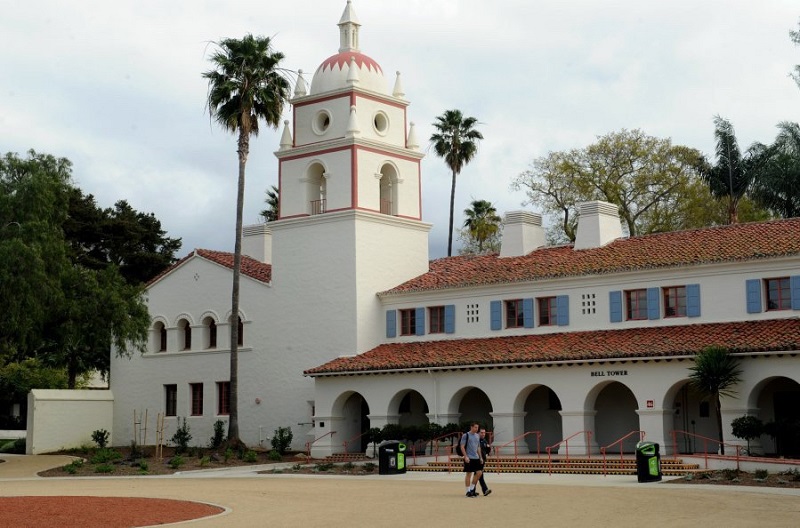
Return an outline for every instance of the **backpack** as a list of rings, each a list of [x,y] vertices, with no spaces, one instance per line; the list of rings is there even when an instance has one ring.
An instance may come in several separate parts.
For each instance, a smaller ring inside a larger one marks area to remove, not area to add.
[[[455,453],[459,456],[463,458],[465,455],[465,446],[461,444],[461,440],[465,437],[464,436],[463,434],[459,439],[458,443],[456,445],[455,449]]]

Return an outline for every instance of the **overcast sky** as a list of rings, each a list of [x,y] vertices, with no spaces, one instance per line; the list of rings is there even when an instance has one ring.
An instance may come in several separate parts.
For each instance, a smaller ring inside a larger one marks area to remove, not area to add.
[[[501,213],[522,208],[526,195],[509,190],[509,183],[535,159],[553,151],[585,147],[605,133],[634,128],[714,155],[713,118],[716,113],[732,121],[742,148],[754,141],[772,142],[779,121],[800,121],[800,90],[788,75],[800,56],[787,33],[798,28],[800,5],[796,0],[571,1],[567,0],[353,0],[361,25],[360,48],[382,66],[390,87],[398,70],[421,145],[426,149],[435,117],[453,107],[479,119],[484,139],[473,162],[460,174],[456,195],[456,225],[463,223],[462,212],[473,198],[490,200]],[[0,150],[23,154],[30,149],[71,159],[76,184],[105,208],[124,198],[137,210],[154,213],[170,236],[184,239],[180,257],[195,248],[233,250],[237,167],[236,137],[211,124],[204,106],[207,86],[200,73],[209,69],[210,42],[251,33],[272,37],[289,70],[304,69],[308,82],[319,64],[339,49],[338,24],[346,0],[295,0],[291,2],[187,0],[87,1],[4,0],[0,4]],[[432,223],[430,258],[445,256],[450,176],[447,167],[431,151],[422,163],[424,221]],[[280,131],[265,130],[250,144],[244,223],[258,223],[266,187],[277,183],[277,151]]]

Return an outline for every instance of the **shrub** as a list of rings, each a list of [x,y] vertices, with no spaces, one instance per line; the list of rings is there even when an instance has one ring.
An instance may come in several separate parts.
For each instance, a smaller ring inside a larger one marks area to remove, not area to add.
[[[294,471],[300,471],[303,467],[303,465],[299,463],[295,464],[294,464],[291,469]]]
[[[371,473],[375,471],[376,466],[377,465],[371,462],[368,462],[362,465],[365,472]]]
[[[83,460],[79,459],[76,459],[68,464],[62,467],[62,470],[70,474],[75,474],[79,469],[83,467]]]
[[[353,470],[355,466],[354,465],[353,463],[348,461],[342,465],[342,469],[349,471]]]
[[[328,472],[332,470],[334,466],[334,464],[329,462],[321,462],[314,465],[314,471],[319,472]]]
[[[112,473],[114,470],[114,466],[110,464],[104,463],[105,464],[100,464],[96,466],[94,471],[97,473]]]
[[[7,442],[0,444],[0,453],[19,454],[25,454],[26,441],[25,438],[19,438],[19,439],[7,441]]]
[[[122,454],[115,450],[110,448],[103,448],[97,450],[94,455],[90,460],[91,463],[96,464],[102,464],[114,461],[122,458]]]
[[[738,479],[739,471],[740,470],[727,468],[722,470],[722,475],[725,480],[729,480],[730,481]]]
[[[747,441],[747,447],[748,455],[750,452],[750,441],[761,436],[764,432],[764,424],[759,418],[747,415],[735,419],[731,422],[732,430],[732,434],[736,437]]]
[[[268,453],[268,459],[272,461],[282,461],[283,457],[277,450],[273,450]]]
[[[271,442],[272,448],[278,451],[282,456],[287,451],[291,444],[293,439],[293,434],[290,427],[280,427],[275,430]]]
[[[797,468],[793,468],[780,473],[780,474],[788,477],[790,481],[796,481],[794,482],[800,481],[800,471]]]
[[[769,473],[767,469],[756,469],[754,472],[754,478],[758,480],[765,480],[768,476]]]
[[[138,465],[140,471],[146,472],[149,470],[149,466],[147,461],[143,460],[139,460]]]
[[[175,446],[175,450],[176,454],[184,453],[187,451],[189,442],[192,438],[190,432],[190,428],[186,421],[185,417],[184,417],[181,424],[177,428],[175,433],[170,440]]]
[[[210,464],[210,462],[211,460],[209,456],[205,456],[201,458],[199,463],[200,467],[205,467]]]
[[[103,449],[107,446],[108,440],[110,435],[108,431],[104,429],[99,429],[92,432],[91,436],[92,440],[96,444],[98,448]]]
[[[144,452],[137,444],[135,440],[132,440],[130,446],[130,451],[129,458],[133,460],[140,458],[144,456]]]
[[[230,460],[229,459],[233,457],[234,453],[232,449],[231,448],[227,448],[224,453],[224,460],[226,463]]]
[[[222,420],[217,420],[213,426],[214,433],[210,440],[210,447],[214,449],[218,448],[222,445],[226,438],[225,431],[225,422]]]
[[[244,455],[243,460],[248,463],[254,463],[258,461],[258,456],[256,452],[252,450],[247,450]]]
[[[171,460],[170,458],[169,465],[170,467],[175,470],[179,469],[181,466],[185,464],[185,461],[183,457],[179,455],[174,456]]]

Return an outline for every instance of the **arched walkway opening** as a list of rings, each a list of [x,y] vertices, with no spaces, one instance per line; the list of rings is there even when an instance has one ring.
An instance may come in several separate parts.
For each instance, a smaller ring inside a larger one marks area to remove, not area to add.
[[[758,418],[765,424],[765,432],[760,439],[761,448],[764,454],[796,458],[800,455],[800,384],[790,378],[782,377],[775,377],[767,379],[756,385],[749,400],[752,404],[747,407],[758,410]]]
[[[551,388],[542,385],[529,388],[530,392],[524,400],[522,411],[524,415],[524,431],[515,431],[515,436],[532,431],[541,431],[541,437],[537,440],[537,436],[532,434],[525,437],[525,442],[528,447],[529,452],[534,453],[539,449],[542,453],[546,446],[553,445],[563,439],[562,419],[559,412],[562,408],[561,401]]]
[[[352,453],[365,452],[369,438],[364,434],[370,429],[369,411],[369,407],[367,402],[360,393],[355,392],[348,395],[341,406],[341,411],[342,421],[336,426],[337,432],[334,443],[342,445],[345,452]]]
[[[614,381],[598,387],[593,407],[595,414],[594,440],[600,448],[609,445],[619,440],[629,433],[640,429],[639,417],[636,411],[638,407],[636,398],[631,390],[622,383]],[[634,435],[624,441],[622,448],[624,452],[635,453],[635,445],[639,440],[638,435]]]
[[[454,396],[452,401],[452,405],[459,416],[459,424],[465,425],[469,422],[476,421],[487,428],[487,431],[492,431],[494,427],[491,414],[493,410],[491,402],[485,392],[480,389],[473,387],[467,387],[457,392]],[[462,429],[466,430],[466,426]]]

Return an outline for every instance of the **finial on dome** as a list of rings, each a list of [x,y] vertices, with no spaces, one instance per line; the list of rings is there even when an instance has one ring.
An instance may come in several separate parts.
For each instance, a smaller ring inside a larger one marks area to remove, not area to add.
[[[284,123],[284,127],[281,138],[280,142],[280,146],[279,150],[284,151],[282,150],[287,150],[291,148],[293,144],[292,136],[289,130],[289,121],[285,119]]]
[[[392,95],[397,98],[403,99],[405,94],[404,93],[401,82],[401,75],[400,71],[396,71],[396,78]]]
[[[358,71],[358,67],[355,62],[356,60],[354,56],[350,56],[349,67],[346,81],[349,86],[351,86],[359,83],[360,80]]]
[[[294,95],[296,97],[301,97],[307,95],[308,91],[307,84],[303,76],[303,70],[299,68],[298,72],[298,76],[297,81],[295,86]]]
[[[347,0],[347,4],[338,24],[340,31],[340,45],[339,52],[350,51],[359,51],[358,34],[360,24],[353,9],[351,0]]]
[[[346,137],[353,137],[361,134],[358,126],[356,112],[356,106],[351,104],[350,110],[350,114],[347,128],[346,133]]]
[[[415,122],[410,122],[409,130],[407,137],[406,146],[408,149],[419,150],[419,143],[416,137],[415,126]]]

